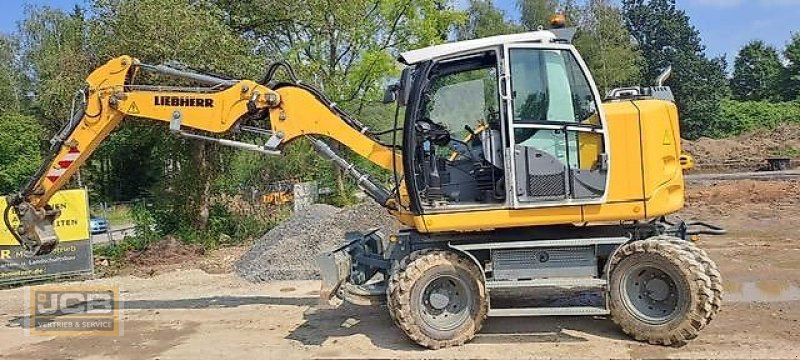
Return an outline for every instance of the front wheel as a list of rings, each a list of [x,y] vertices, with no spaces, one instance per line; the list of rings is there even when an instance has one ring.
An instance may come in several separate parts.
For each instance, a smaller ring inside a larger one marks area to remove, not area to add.
[[[711,263],[711,259],[705,259],[706,255],[692,244],[669,236],[657,236],[652,238],[626,244],[610,259],[609,305],[613,321],[619,325],[623,331],[638,340],[653,344],[672,345],[683,345],[687,341],[695,338],[698,334],[714,316],[719,302],[720,292],[714,289],[714,281],[709,276],[704,262]]]
[[[388,289],[388,305],[393,319],[400,329],[412,340],[418,344],[431,349],[460,345],[472,339],[482,326],[486,318],[488,307],[488,301],[481,271],[473,262],[450,251],[438,250],[422,250],[411,254],[403,260],[391,276]]]

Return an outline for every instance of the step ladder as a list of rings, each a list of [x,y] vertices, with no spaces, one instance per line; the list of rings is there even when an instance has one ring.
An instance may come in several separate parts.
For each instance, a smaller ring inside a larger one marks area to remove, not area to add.
[[[577,306],[555,307],[527,307],[505,308],[491,308],[491,300],[488,314],[489,317],[514,317],[537,316],[574,316],[597,315],[609,315],[609,310],[606,305],[608,301],[604,301],[604,306],[600,307],[596,306]],[[539,279],[506,281],[487,281],[486,286],[488,290],[497,289],[548,288],[552,288],[556,287],[561,288],[571,287],[592,288],[604,288],[607,284],[606,279],[588,278],[551,278],[549,279]]]
[[[506,279],[497,279],[487,278],[486,287],[490,294],[488,316],[495,317],[555,316],[569,316],[606,315],[610,314],[606,288],[608,284],[607,280],[598,277],[597,271],[578,273],[572,275],[568,272],[553,271],[552,267],[548,269],[542,268],[538,269],[528,268],[531,272],[523,278],[512,280],[517,273],[505,272]],[[603,295],[603,306],[559,306],[496,308],[491,307],[491,290],[508,289],[524,289],[528,288],[573,288],[602,289]],[[506,251],[532,250],[550,248],[565,249],[572,248],[585,253],[586,246],[597,251],[597,247],[603,245],[621,245],[630,240],[625,237],[596,237],[594,238],[565,239],[502,242],[475,244],[449,244],[453,248],[468,253],[475,250]],[[530,258],[526,254],[522,261]],[[496,269],[486,271],[495,271]]]

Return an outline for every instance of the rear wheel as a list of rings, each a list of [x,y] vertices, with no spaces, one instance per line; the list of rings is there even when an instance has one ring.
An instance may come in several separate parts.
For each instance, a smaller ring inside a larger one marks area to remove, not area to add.
[[[717,312],[721,293],[715,290],[715,283],[719,278],[714,279],[708,274],[716,269],[707,268],[707,264],[713,264],[707,256],[692,244],[670,236],[657,236],[652,238],[623,245],[611,260],[609,307],[613,321],[621,326],[622,330],[636,339],[654,344],[673,345],[682,345],[688,340],[695,338]]]
[[[391,276],[388,291],[388,305],[392,316],[398,326],[411,340],[425,347],[434,349],[460,345],[472,339],[484,323],[488,309],[488,303],[481,270],[472,262],[452,252],[440,250],[423,250],[411,254],[405,259]]]
[[[712,310],[709,314],[708,323],[719,313],[721,307],[723,290],[722,277],[718,267],[716,264],[708,255],[704,250],[698,247],[693,243],[676,238],[672,238],[672,242],[684,248],[685,250],[695,254],[695,259],[702,264],[706,271],[706,274],[709,278],[711,282],[711,287],[713,294],[711,301],[712,305]]]

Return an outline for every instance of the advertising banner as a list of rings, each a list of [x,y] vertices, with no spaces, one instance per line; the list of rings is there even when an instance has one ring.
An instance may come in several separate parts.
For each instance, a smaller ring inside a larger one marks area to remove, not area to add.
[[[0,220],[0,284],[8,284],[62,275],[93,273],[93,264],[91,243],[89,231],[89,213],[87,193],[84,189],[59,191],[49,202],[53,207],[61,209],[61,214],[55,222],[55,229],[60,242],[50,255],[26,258],[24,252],[4,224]],[[6,207],[5,197],[0,197],[0,212]],[[13,216],[11,224],[18,225],[18,220]]]

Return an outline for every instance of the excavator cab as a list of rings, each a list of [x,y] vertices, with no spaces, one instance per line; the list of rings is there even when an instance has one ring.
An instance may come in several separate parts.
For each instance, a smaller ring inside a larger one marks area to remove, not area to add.
[[[406,130],[409,152],[407,167],[415,172],[412,177],[419,208],[421,213],[438,213],[476,209],[513,209],[533,207],[602,203],[606,192],[609,153],[605,146],[604,117],[601,110],[598,92],[583,62],[571,46],[534,39],[522,38],[469,50],[461,49],[450,55],[440,55],[413,66],[415,94],[408,105]]]

